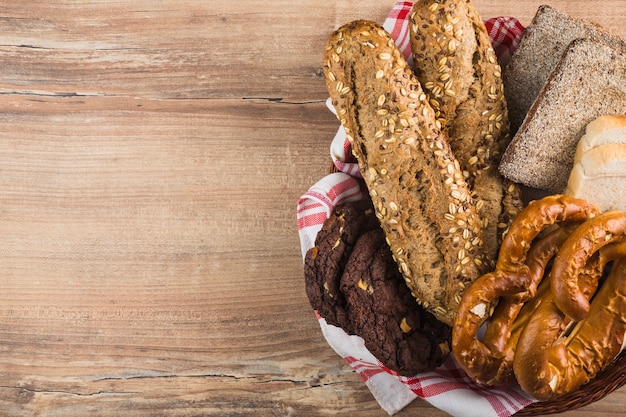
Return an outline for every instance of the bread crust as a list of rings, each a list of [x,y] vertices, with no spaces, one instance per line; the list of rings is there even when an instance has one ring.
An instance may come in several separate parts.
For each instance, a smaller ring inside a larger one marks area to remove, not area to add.
[[[445,136],[437,126],[435,113],[412,70],[388,33],[377,23],[359,20],[343,26],[330,36],[324,58],[324,71],[329,93],[339,119],[347,134],[392,252],[415,298],[442,322],[452,324],[464,289],[485,270],[482,223],[478,215],[461,167],[452,152]]]
[[[515,183],[503,179],[497,168],[502,154],[510,140],[508,114],[500,67],[488,33],[478,12],[471,1],[465,0],[440,3],[432,0],[422,0],[414,3],[409,18],[409,25],[414,71],[429,97],[429,102],[435,111],[438,124],[449,139],[452,150],[466,176],[484,224],[485,241],[488,260],[496,259],[502,233],[522,208],[521,191]]]
[[[598,41],[617,49],[626,49],[626,42],[605,30],[601,25],[568,15],[548,5],[542,5],[538,9],[531,23],[527,28],[517,48],[510,61],[504,70],[504,81],[513,134],[519,129],[533,103],[538,96],[543,86],[548,80],[562,55],[573,40],[581,38],[586,38]]]
[[[469,90],[473,83],[474,73],[473,56],[478,47],[478,42],[473,30],[466,1],[452,2],[442,4],[429,0],[420,0],[413,4],[409,17],[410,40],[413,60],[413,68],[416,76],[429,96],[429,102],[435,111],[437,119],[442,130],[449,130],[453,128],[458,106],[469,99]],[[476,152],[475,142],[468,140],[455,143],[454,138],[450,137],[452,147],[460,154],[466,155],[467,159]]]
[[[554,193],[561,193],[565,190],[570,172],[573,166],[576,147],[578,142],[583,135],[587,124],[599,116],[605,114],[626,114],[626,54],[603,43],[587,39],[577,39],[571,43],[530,109],[526,118],[503,155],[499,168],[501,173],[510,180],[538,189]]]

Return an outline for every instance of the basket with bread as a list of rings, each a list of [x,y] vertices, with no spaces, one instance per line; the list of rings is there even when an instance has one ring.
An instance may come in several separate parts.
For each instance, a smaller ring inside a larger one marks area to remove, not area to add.
[[[536,415],[575,409],[605,396],[626,382],[625,338],[626,328],[626,42],[595,24],[571,17],[546,5],[539,8],[534,19],[517,40],[509,63],[496,52],[491,35],[471,1],[421,1],[409,5],[405,25],[407,44],[404,53],[386,26],[366,20],[348,22],[330,35],[324,52],[323,69],[331,106],[339,121],[346,143],[343,150],[353,163],[353,172],[339,174],[336,189],[324,197],[333,202],[308,245],[303,244],[306,292],[328,335],[330,326],[357,337],[376,364],[412,392],[454,415],[465,415],[426,390],[427,380],[444,375],[483,399],[496,394],[503,409],[492,415]],[[299,216],[325,199],[317,196],[314,204],[299,203]],[[348,350],[341,355],[356,363],[366,363]],[[384,407],[392,415],[398,408]],[[392,389],[382,395],[394,397]]]

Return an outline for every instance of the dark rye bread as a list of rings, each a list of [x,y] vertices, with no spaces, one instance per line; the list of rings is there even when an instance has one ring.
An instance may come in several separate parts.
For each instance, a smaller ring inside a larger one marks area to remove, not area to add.
[[[603,43],[589,39],[577,39],[571,43],[534,103],[522,125],[504,154],[501,162],[500,169],[504,176],[516,182],[535,188],[554,193],[562,193],[567,185],[568,178],[573,166],[576,145],[583,135],[587,124],[601,115],[626,114],[626,54]]]
[[[413,4],[409,19],[409,25],[414,71],[428,96],[442,130],[449,138],[450,147],[465,173],[480,216],[483,222],[487,259],[495,261],[503,232],[523,206],[519,187],[503,178],[497,169],[500,159],[510,140],[508,114],[501,75],[502,71],[483,20],[471,1],[465,0],[440,3],[432,0],[421,0]]]
[[[625,48],[624,40],[608,32],[598,24],[570,16],[547,5],[542,5],[538,10],[533,20],[524,33],[519,45],[503,73],[505,89],[511,123],[511,127],[513,134],[519,129],[527,113],[561,57],[571,41],[580,38],[589,38],[604,43],[617,49]]]
[[[371,200],[366,200],[339,205],[324,224],[316,237],[315,246],[305,253],[305,279],[307,295],[312,306],[329,324],[340,327],[348,334],[360,336],[371,353],[387,367],[403,375],[410,376],[433,369],[440,365],[450,352],[451,336],[451,327],[443,324],[417,304],[397,267],[374,212]]]
[[[324,58],[324,73],[331,100],[352,147],[395,260],[415,298],[442,322],[452,325],[463,290],[485,271],[482,225],[459,163],[452,154],[447,139],[437,126],[434,112],[418,80],[388,33],[377,23],[359,20],[345,25],[330,35]]]

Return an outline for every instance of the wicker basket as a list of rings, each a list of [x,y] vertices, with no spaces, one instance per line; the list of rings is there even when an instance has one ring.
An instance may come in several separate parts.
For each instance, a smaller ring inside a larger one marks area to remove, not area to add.
[[[626,384],[626,349],[603,371],[577,391],[549,401],[540,402],[534,403],[515,413],[515,416],[537,416],[561,413],[583,407],[599,400]],[[331,173],[338,172],[336,166],[331,161],[329,172]]]
[[[532,416],[561,413],[583,407],[599,400],[623,386],[626,382],[626,350],[618,356],[616,360],[589,382],[583,386],[577,391],[549,401],[534,403],[517,412],[514,416]]]

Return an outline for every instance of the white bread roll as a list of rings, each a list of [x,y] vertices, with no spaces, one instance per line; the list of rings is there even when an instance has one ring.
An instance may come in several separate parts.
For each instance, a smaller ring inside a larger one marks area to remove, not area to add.
[[[598,206],[602,212],[613,209],[626,211],[626,144],[621,144],[608,144],[593,147],[586,152],[575,162],[564,194],[583,199]]]
[[[586,128],[586,133],[580,140],[577,145],[575,157],[575,162],[579,161],[583,154],[594,147],[609,144],[626,144],[626,115],[602,115],[589,123]]]

